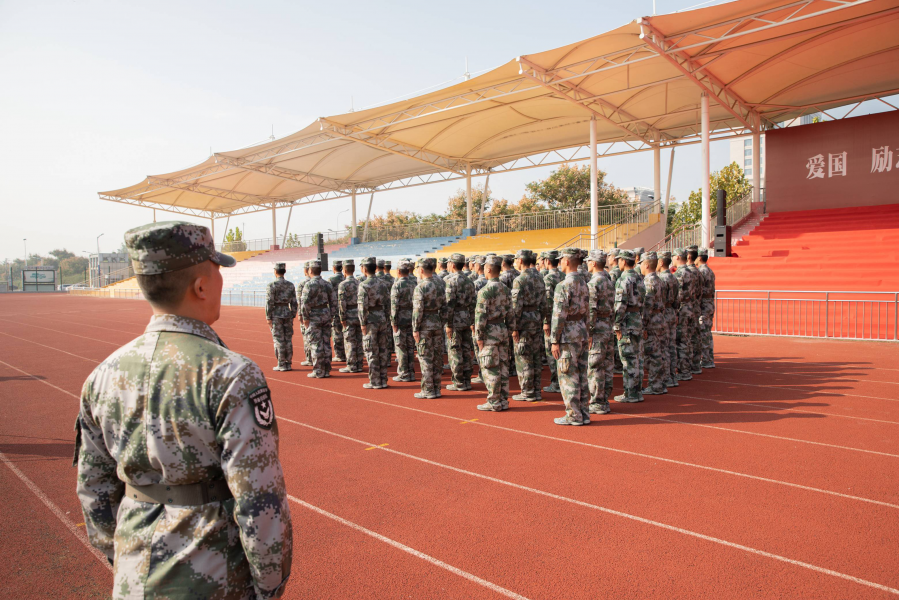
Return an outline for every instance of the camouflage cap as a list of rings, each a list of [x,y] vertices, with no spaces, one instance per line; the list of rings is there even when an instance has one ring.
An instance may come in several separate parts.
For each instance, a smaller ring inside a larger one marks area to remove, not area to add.
[[[383,268],[385,265],[385,261],[382,259],[377,259],[376,262],[376,266],[379,268]]]
[[[436,267],[436,259],[428,257],[422,259],[420,265],[424,268],[428,270],[433,271]]]
[[[607,254],[601,249],[594,249],[589,251],[588,255],[587,260],[593,262],[603,262],[607,260]]]
[[[389,268],[388,269],[392,266],[392,262],[389,260],[385,260],[384,263],[385,268]]]
[[[710,252],[709,248],[703,247],[702,247],[698,249],[698,254],[699,256],[708,257]]]
[[[481,256],[480,255],[475,258],[475,262],[480,265],[482,265],[482,266],[486,264],[487,255]]]
[[[320,259],[314,259],[310,261],[309,260],[309,264],[310,268],[321,268],[322,264]]]
[[[614,248],[611,248],[608,254],[609,256],[613,258],[617,258],[619,256],[620,250],[620,249],[616,247],[612,247]]]
[[[687,249],[681,248],[676,248],[672,253],[680,258],[686,259],[687,255]]]
[[[465,255],[460,253],[453,253],[450,257],[450,261],[456,263],[462,262],[462,263],[466,262],[465,257]]]
[[[334,268],[342,268],[343,266],[343,262],[340,260],[334,260],[332,264]]]
[[[617,258],[621,259],[630,260],[636,260],[635,253],[631,250],[619,250]]]
[[[274,263],[273,269],[276,270],[286,270],[286,264],[282,262],[276,262],[278,263]]]
[[[405,270],[411,270],[416,266],[413,260],[409,258],[403,258],[398,263],[398,268]]]
[[[574,247],[568,247],[561,250],[560,255],[566,257],[581,260],[583,256],[583,252],[580,248]]]
[[[437,262],[441,265],[447,265],[448,263],[448,258],[446,257],[440,257]]]
[[[355,266],[355,262],[354,259],[345,259],[343,262],[344,267],[349,266]]]
[[[699,248],[698,245],[693,244],[695,245],[690,245],[686,247],[687,251],[698,251]]]
[[[479,255],[475,254],[469,256],[468,261],[470,263],[474,263],[478,261],[479,257]]]
[[[531,250],[527,249],[521,249],[515,254],[515,258],[527,258],[532,257],[534,253]]]
[[[361,260],[360,265],[363,266],[377,266],[377,259],[374,257],[366,257]]]
[[[550,250],[546,251],[546,256],[545,258],[552,260],[557,260],[561,257],[560,256],[559,252],[556,250]]]
[[[503,260],[501,256],[497,255],[489,255],[484,258],[482,264],[489,267],[497,268],[501,267]]]
[[[150,275],[178,271],[210,260],[223,267],[233,267],[237,263],[234,258],[216,251],[210,230],[204,226],[181,221],[167,221],[149,224],[129,230],[125,235],[125,244],[129,254],[135,274]]]
[[[647,251],[649,252],[644,252],[641,256],[640,262],[653,261],[658,259],[656,252],[652,251]]]
[[[513,254],[504,254],[502,257],[504,261],[506,261],[510,262],[514,261],[515,257]]]
[[[672,257],[672,253],[669,251],[661,251],[657,254],[659,259],[669,259]]]
[[[643,247],[635,247],[633,250],[636,256],[637,255],[638,256],[642,254],[645,250],[645,248]]]

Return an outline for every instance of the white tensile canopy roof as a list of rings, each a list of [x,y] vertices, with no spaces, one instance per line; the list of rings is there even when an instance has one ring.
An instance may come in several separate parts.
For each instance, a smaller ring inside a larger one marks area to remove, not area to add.
[[[376,108],[322,118],[290,136],[248,148],[215,154],[199,165],[176,172],[148,177],[136,185],[99,194],[102,199],[212,218],[350,196],[354,192],[386,190],[588,158],[591,120],[596,119],[598,155],[622,154],[699,141],[701,94],[708,93],[711,139],[747,134],[805,114],[899,93],[899,0],[741,0],[708,8],[643,18],[595,37],[549,51],[521,56],[487,73],[445,89]]]

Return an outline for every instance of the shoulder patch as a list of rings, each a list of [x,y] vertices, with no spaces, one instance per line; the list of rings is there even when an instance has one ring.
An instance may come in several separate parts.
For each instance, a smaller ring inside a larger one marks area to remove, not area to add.
[[[275,419],[269,388],[266,386],[257,388],[249,393],[249,399],[253,407],[254,418],[257,424],[262,428],[267,430],[271,429]]]

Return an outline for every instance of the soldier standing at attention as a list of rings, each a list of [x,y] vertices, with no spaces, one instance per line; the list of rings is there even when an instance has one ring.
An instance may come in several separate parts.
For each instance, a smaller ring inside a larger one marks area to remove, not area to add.
[[[555,289],[558,284],[565,277],[558,268],[559,262],[559,253],[555,250],[547,251],[546,263],[548,268],[544,276],[544,282],[547,301],[546,305],[547,309],[543,326],[546,357],[550,372],[550,385],[543,388],[543,392],[552,393],[561,393],[558,381],[557,365],[551,351],[550,332]]]
[[[708,265],[709,248],[700,248],[698,252],[698,272],[702,276],[703,290],[701,298],[699,323],[701,334],[702,361],[701,368],[714,369],[714,341],[712,332],[715,310],[715,275]]]
[[[637,247],[633,249],[635,257],[636,263],[634,270],[634,272],[641,280],[645,275],[641,267],[642,263],[642,256],[645,251],[645,247]]]
[[[517,252],[516,259],[522,272],[513,282],[511,294],[511,311],[516,328],[511,330],[515,353],[516,366],[521,393],[513,397],[513,400],[534,402],[542,399],[540,380],[542,368],[542,358],[545,354],[544,340],[542,331],[543,317],[546,312],[546,299],[544,282],[534,267],[536,255],[529,250],[524,249]]]
[[[442,386],[441,381],[443,366],[443,327],[445,311],[445,288],[434,275],[436,260],[432,258],[424,258],[420,264],[420,274],[422,278],[413,293],[412,306],[412,327],[414,339],[417,345],[421,371],[421,391],[413,396],[422,399],[432,399],[441,397]]]
[[[478,267],[479,255],[474,255],[469,258],[469,264],[470,268],[469,277],[473,283],[478,279],[479,275]]]
[[[608,400],[612,393],[614,360],[613,356],[612,313],[614,305],[615,289],[608,274],[604,269],[607,257],[604,251],[598,249],[590,251],[587,261],[591,277],[588,284],[590,310],[588,319],[589,347],[587,370],[589,389],[589,414],[607,414],[611,412]]]
[[[357,296],[358,313],[363,337],[363,347],[369,367],[369,382],[362,385],[367,389],[387,389],[387,371],[390,360],[390,352],[387,344],[389,320],[388,310],[389,306],[389,293],[383,280],[375,275],[377,262],[373,256],[362,260],[362,266],[367,277],[359,284]]]
[[[348,259],[342,262],[346,278],[338,285],[338,315],[342,325],[346,360],[346,366],[338,370],[345,373],[357,373],[362,372],[363,363],[362,352],[362,337],[357,304],[359,281],[354,275],[355,270],[354,259]]]
[[[294,285],[285,279],[286,267],[285,263],[275,263],[274,270],[276,279],[267,286],[266,297],[266,319],[272,333],[276,358],[278,363],[272,370],[279,371],[291,371],[293,351],[293,321],[297,314],[298,304]]]
[[[510,358],[508,354],[509,329],[516,330],[517,326],[511,313],[511,292],[499,280],[502,258],[493,255],[485,258],[484,268],[489,276],[487,283],[478,293],[475,311],[475,337],[478,347],[478,358],[480,366],[480,376],[485,384],[488,394],[486,403],[477,406],[477,410],[498,412],[509,409],[508,398],[509,394],[508,371]]]
[[[332,314],[336,313],[337,305],[336,295],[330,283],[321,278],[321,262],[317,259],[310,262],[310,277],[303,289],[302,302],[302,315],[306,331],[306,340],[310,348],[313,370],[307,377],[316,378],[325,378],[330,377],[332,353],[331,344],[331,336]]]
[[[309,278],[309,261],[303,262],[303,271],[304,279],[296,285],[296,295],[298,307],[297,318],[300,324],[301,336],[303,341],[304,359],[300,364],[303,366],[312,366],[311,355],[309,345],[306,339],[306,329],[303,323],[302,312],[302,293],[306,283]]]
[[[610,249],[607,261],[611,261],[611,267],[609,270],[609,275],[614,287],[617,283],[617,281],[621,274],[621,268],[619,267],[618,256],[620,251],[617,247]],[[613,373],[622,373],[622,363],[617,343],[617,339],[614,335],[610,338],[613,346],[613,356],[614,366]]]
[[[338,362],[346,362],[343,334],[343,328],[340,320],[339,311],[335,309],[333,312],[333,319],[332,328],[334,360]],[[343,271],[343,262],[340,260],[335,260],[332,266],[334,273],[328,280],[335,292],[339,289],[339,285],[345,278]]]
[[[398,372],[393,380],[399,382],[414,382],[414,364],[415,342],[413,337],[412,324],[413,295],[416,285],[409,276],[410,271],[415,267],[410,259],[402,259],[398,265],[399,278],[393,285],[391,291],[390,314],[392,325],[392,333],[397,356]]]
[[[464,261],[462,270],[460,272],[463,276],[468,277],[470,277],[471,272],[469,266],[469,261]],[[452,256],[449,261],[452,262]]]
[[[113,598],[281,598],[290,574],[292,554],[291,516],[278,451],[278,427],[264,374],[253,361],[227,348],[211,326],[220,316],[222,281],[220,267],[234,267],[234,258],[216,252],[208,228],[174,220],[146,225],[126,232],[125,241],[141,291],[154,312],[143,335],[114,352],[93,371],[83,386],[76,430],[77,493],[82,506],[85,529],[91,544],[104,553],[114,570]]]
[[[445,332],[449,342],[449,362],[452,375],[452,383],[446,387],[448,391],[466,391],[471,389],[472,367],[472,336],[473,314],[476,297],[473,284],[465,273],[464,268],[466,264],[464,255],[455,252],[450,258],[450,274],[445,281],[446,328]]]
[[[561,425],[584,425],[590,423],[589,410],[589,390],[587,378],[589,291],[585,280],[578,272],[578,268],[583,258],[582,249],[569,247],[562,250],[561,268],[566,277],[555,286],[550,334],[552,355],[557,364],[559,383],[566,409],[565,416],[554,419],[555,423]]]
[[[499,279],[507,288],[512,289],[512,285],[515,280],[521,273],[515,268],[514,263],[516,259],[514,255],[510,254],[502,255],[502,270]]]
[[[667,284],[662,281],[656,272],[658,264],[656,252],[651,251],[643,253],[641,260],[642,269],[646,274],[643,278],[643,283],[645,290],[645,297],[643,311],[643,322],[645,334],[644,352],[642,360],[645,365],[648,377],[647,386],[642,391],[642,395],[659,395],[668,393],[665,383],[667,379],[667,363],[663,358],[666,349],[662,346],[666,324],[664,312],[667,299]]]
[[[693,274],[687,267],[687,249],[677,248],[673,255],[676,267],[675,276],[678,280],[679,285],[677,326],[676,337],[678,374],[677,381],[687,381],[692,379],[692,361],[691,330],[693,318],[693,309],[692,304],[695,293],[694,289],[698,284]]]
[[[443,362],[444,356],[448,356],[448,340],[445,334],[446,319],[445,298],[446,284],[444,280],[440,278],[435,270],[433,279],[434,283],[438,285],[440,295],[444,300],[444,309],[441,314],[442,318],[440,330],[441,343],[438,354],[440,359],[439,367],[442,379],[443,371],[450,366]],[[437,261],[435,258],[435,266]]]
[[[385,265],[383,277],[384,277],[388,285],[391,289],[396,280],[391,273],[391,269],[392,265],[391,261],[385,259],[384,263]]]
[[[622,272],[616,283],[615,305],[614,330],[622,363],[624,393],[614,398],[618,402],[642,402],[642,381],[638,379],[639,373],[639,341],[643,334],[642,314],[644,295],[640,293],[639,281],[633,270],[635,263],[634,253],[629,250],[620,250],[618,256],[619,267]]]
[[[436,274],[437,277],[444,281],[449,276],[448,265],[448,257],[442,257],[437,260],[438,266],[438,271]]]
[[[687,268],[694,276],[695,284],[693,287],[693,298],[692,311],[693,317],[691,335],[691,374],[702,374],[701,361],[701,333],[700,328],[701,304],[703,293],[703,278],[696,265],[695,262],[698,257],[698,246],[692,245],[687,248],[688,255],[687,260]]]
[[[670,270],[671,264],[671,251],[664,251],[659,253],[659,265],[657,269],[661,280],[667,285],[667,303],[665,309],[666,334],[663,344],[663,352],[667,354],[667,361],[668,373],[665,384],[667,388],[678,387],[677,376],[677,348],[676,344],[677,330],[677,314],[679,307],[679,281]]]

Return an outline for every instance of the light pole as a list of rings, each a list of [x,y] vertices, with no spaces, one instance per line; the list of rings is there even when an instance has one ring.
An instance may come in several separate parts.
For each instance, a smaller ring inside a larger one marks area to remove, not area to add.
[[[347,212],[352,209],[349,208],[342,211],[338,212],[336,222],[336,232],[339,232],[339,219],[342,214]]]
[[[96,241],[98,265],[97,273],[98,283],[98,287],[101,287],[101,276],[100,257],[99,242],[99,238],[105,234],[102,233],[97,236]]]
[[[25,251],[25,268],[27,268],[28,257],[27,250],[27,238],[23,238],[23,242]]]

